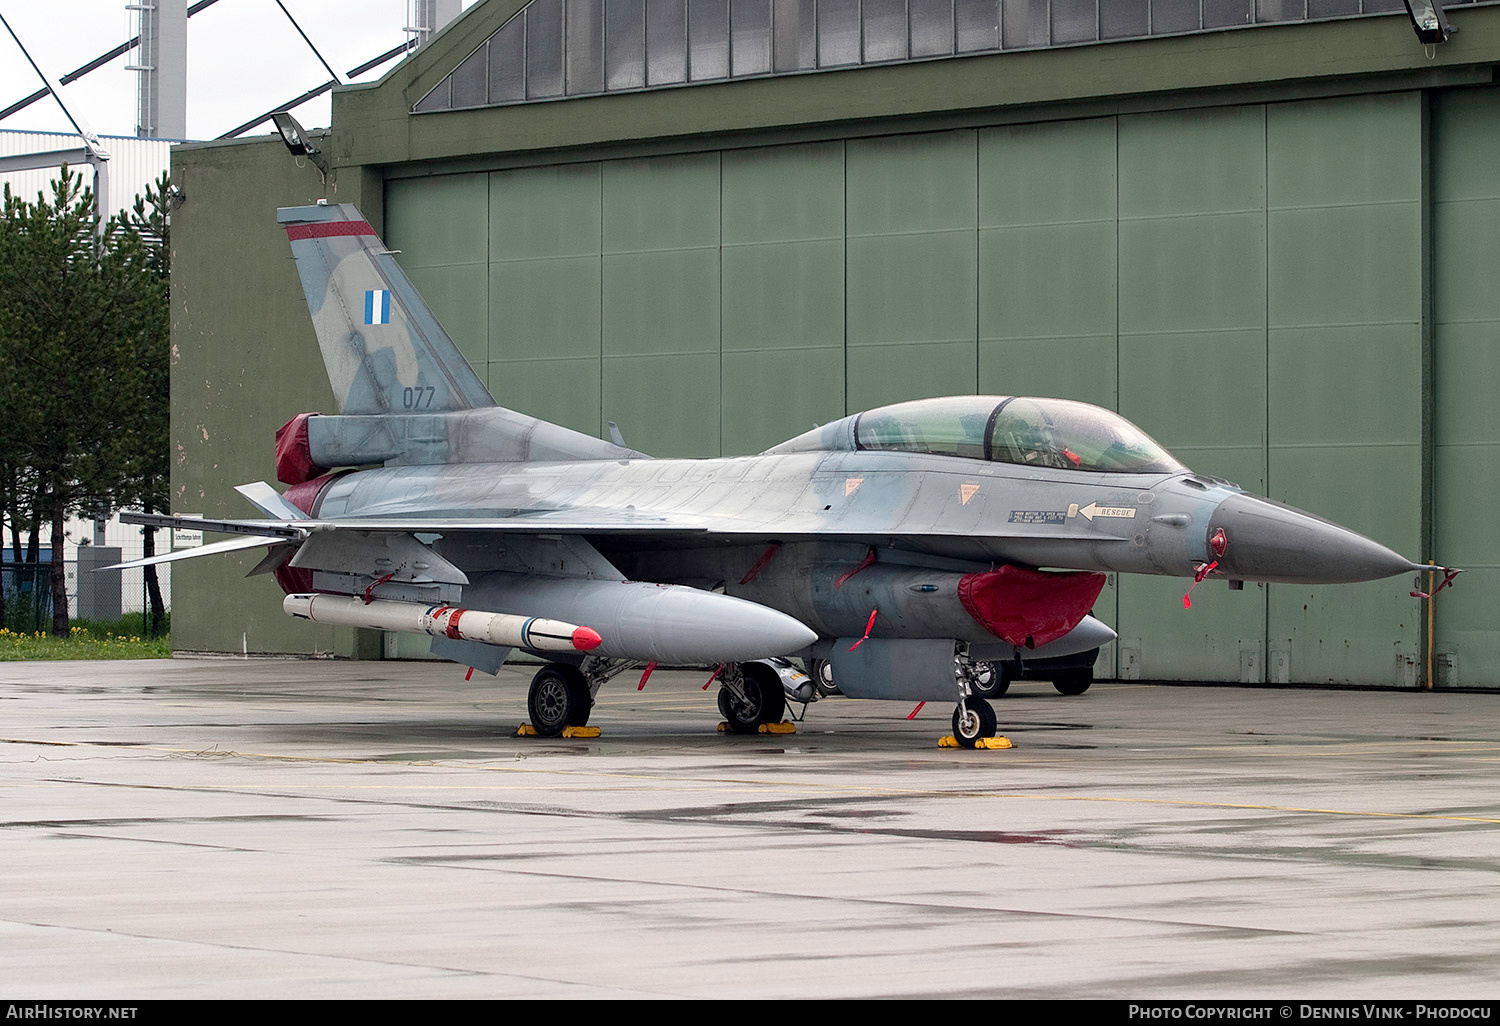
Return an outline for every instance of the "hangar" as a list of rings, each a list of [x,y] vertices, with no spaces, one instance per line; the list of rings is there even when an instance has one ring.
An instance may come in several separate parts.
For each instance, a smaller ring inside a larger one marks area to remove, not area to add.
[[[1402,552],[1471,570],[1428,611],[1403,579],[1332,588],[1265,585],[1200,588],[1186,611],[1177,579],[1112,577],[1095,612],[1120,633],[1096,667],[1100,678],[1286,683],[1500,687],[1500,538],[1491,523],[1500,502],[1500,292],[1490,284],[1500,244],[1500,3],[1448,4],[1452,39],[1423,46],[1400,0],[482,0],[379,82],[335,91],[325,174],[291,159],[277,137],[174,147],[172,171],[185,199],[173,216],[173,512],[244,515],[234,484],[274,479],[272,433],[294,413],[334,408],[276,208],[326,198],[359,204],[502,405],[603,437],[615,421],[632,447],[664,457],[750,454],[843,414],[906,398],[975,393],[1067,396],[1121,411],[1196,470],[1333,518]],[[178,564],[173,642],[184,650],[417,655],[377,635],[289,621],[269,577],[241,583],[255,556]]]

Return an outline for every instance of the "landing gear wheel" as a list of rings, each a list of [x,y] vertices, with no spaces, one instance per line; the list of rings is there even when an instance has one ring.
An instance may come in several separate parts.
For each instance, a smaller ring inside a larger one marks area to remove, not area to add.
[[[956,707],[953,716],[953,725],[954,735],[960,745],[966,748],[975,748],[980,740],[995,737],[997,725],[995,712],[986,700],[970,698],[963,704]]]
[[[974,696],[983,699],[998,698],[1006,694],[1011,682],[1011,674],[1007,665],[1001,662],[976,661],[972,663],[969,679],[969,687]]]
[[[756,734],[761,724],[778,723],[783,719],[785,711],[785,698],[781,683],[776,673],[764,664],[739,664],[739,681],[729,680],[719,690],[717,699],[718,707],[733,734]]]
[[[528,711],[532,726],[540,737],[559,737],[566,726],[586,726],[592,707],[592,698],[589,686],[581,671],[570,665],[559,663],[548,663],[533,677],[528,694]]]
[[[1090,687],[1092,683],[1092,669],[1086,669],[1056,674],[1053,683],[1056,690],[1061,694],[1067,696],[1076,696],[1085,693]]]
[[[826,697],[842,695],[841,691],[834,681],[832,670],[831,660],[814,658],[808,661],[808,672],[819,695]]]

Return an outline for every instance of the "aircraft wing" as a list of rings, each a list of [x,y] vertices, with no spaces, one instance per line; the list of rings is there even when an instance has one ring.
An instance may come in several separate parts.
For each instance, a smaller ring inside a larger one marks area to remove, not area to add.
[[[604,509],[567,509],[546,511],[524,510],[509,516],[466,517],[441,515],[304,518],[293,520],[240,520],[179,517],[126,513],[120,518],[126,523],[255,536],[124,563],[117,567],[138,566],[276,543],[299,543],[314,533],[345,532],[406,534],[476,532],[526,535],[549,534],[576,535],[645,534],[668,536],[730,535],[748,540],[767,538],[786,540],[807,538],[838,539],[842,533],[799,523],[795,517],[772,523],[711,515],[664,512],[649,513]],[[1008,536],[1029,541],[1077,541],[1075,532],[1019,530]],[[1090,542],[1123,544],[1128,539],[1096,535]],[[869,532],[848,532],[850,538],[864,539]],[[929,535],[940,538],[945,532],[933,531]],[[967,536],[967,532],[952,531],[953,536]]]

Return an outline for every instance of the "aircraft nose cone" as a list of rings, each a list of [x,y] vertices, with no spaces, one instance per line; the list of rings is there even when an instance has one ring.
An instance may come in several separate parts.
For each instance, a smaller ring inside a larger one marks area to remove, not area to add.
[[[1242,493],[1222,501],[1210,519],[1208,538],[1212,538],[1217,530],[1223,529],[1228,544],[1219,560],[1218,571],[1230,578],[1292,583],[1348,583],[1380,579],[1420,567],[1398,553],[1361,534],[1291,506]]]

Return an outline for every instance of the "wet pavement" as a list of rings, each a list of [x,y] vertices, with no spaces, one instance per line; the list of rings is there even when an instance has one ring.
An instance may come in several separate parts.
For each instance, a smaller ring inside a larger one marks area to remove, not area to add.
[[[939,750],[952,708],[931,703],[911,722],[906,705],[833,699],[813,704],[795,736],[722,737],[707,674],[658,672],[642,693],[627,673],[600,692],[596,741],[521,739],[527,667],[469,681],[448,664],[183,659],[151,662],[0,663],[0,998],[291,997],[720,997],[1497,998],[1500,986],[1500,695],[1102,684],[1077,699],[1025,682],[994,704],[1013,751]]]

